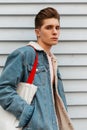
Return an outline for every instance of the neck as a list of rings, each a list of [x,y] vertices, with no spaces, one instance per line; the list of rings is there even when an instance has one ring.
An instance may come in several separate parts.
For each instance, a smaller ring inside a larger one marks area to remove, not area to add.
[[[51,46],[44,43],[40,42],[37,41],[39,45],[43,48],[45,52],[49,54],[51,49]]]

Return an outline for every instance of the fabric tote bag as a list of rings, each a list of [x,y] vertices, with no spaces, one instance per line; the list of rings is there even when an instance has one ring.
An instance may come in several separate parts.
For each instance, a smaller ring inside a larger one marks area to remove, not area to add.
[[[34,76],[36,72],[36,68],[38,63],[38,55],[36,52],[36,57],[34,62],[33,67],[26,83],[22,82],[21,81],[18,85],[17,92],[29,105],[33,99],[34,96],[37,90],[37,86],[36,86],[33,84],[32,83],[34,79]],[[22,130],[22,128],[15,128],[18,126],[19,122],[14,115],[9,112],[5,110],[0,106],[0,130]]]

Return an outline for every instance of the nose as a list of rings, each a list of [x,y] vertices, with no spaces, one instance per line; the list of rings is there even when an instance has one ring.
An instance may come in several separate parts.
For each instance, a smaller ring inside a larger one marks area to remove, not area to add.
[[[53,34],[57,34],[58,32],[59,31],[55,28],[53,28]]]

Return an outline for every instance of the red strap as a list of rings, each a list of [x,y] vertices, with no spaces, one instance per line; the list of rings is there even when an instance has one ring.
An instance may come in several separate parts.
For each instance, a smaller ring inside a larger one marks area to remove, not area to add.
[[[37,66],[38,62],[38,55],[35,49],[34,47],[34,49],[36,53],[35,61],[34,62],[31,72],[28,77],[27,81],[25,82],[32,84],[33,82],[36,71]]]

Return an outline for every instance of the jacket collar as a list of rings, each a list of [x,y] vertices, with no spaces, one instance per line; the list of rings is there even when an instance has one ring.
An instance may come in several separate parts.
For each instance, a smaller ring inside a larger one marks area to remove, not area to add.
[[[33,47],[37,50],[40,51],[44,51],[44,49],[36,42],[30,41],[32,42],[30,42],[26,45],[29,45]]]
[[[44,51],[45,52],[43,48],[36,42],[30,41],[32,42],[30,42],[26,45],[29,45],[33,47],[37,50],[40,51]],[[56,57],[51,53],[50,54],[54,61],[57,61]],[[47,53],[46,52],[46,54],[47,54]]]

